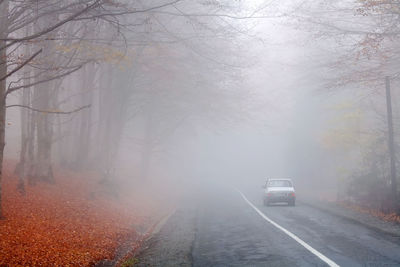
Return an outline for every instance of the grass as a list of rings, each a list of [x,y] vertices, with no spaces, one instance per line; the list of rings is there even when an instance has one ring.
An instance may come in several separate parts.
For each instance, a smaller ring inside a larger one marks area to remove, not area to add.
[[[130,267],[135,266],[135,264],[139,263],[139,260],[136,258],[132,258],[127,260],[121,264],[121,267]]]

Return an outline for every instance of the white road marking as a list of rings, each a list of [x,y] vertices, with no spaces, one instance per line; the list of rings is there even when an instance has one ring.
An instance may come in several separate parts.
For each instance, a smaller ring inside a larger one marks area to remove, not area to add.
[[[263,213],[253,204],[251,203],[241,191],[237,190],[245,201],[263,218],[270,223],[282,231],[293,239],[319,258],[323,261],[330,266],[334,267],[338,267],[340,266],[322,254],[302,240],[294,234],[289,231],[276,223],[269,218]]]

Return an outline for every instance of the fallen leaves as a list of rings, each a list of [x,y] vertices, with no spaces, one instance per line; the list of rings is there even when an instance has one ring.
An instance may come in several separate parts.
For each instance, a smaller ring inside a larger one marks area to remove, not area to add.
[[[365,207],[355,204],[346,202],[342,202],[341,205],[345,207],[356,211],[361,213],[368,214],[381,219],[385,221],[391,222],[398,223],[400,224],[400,217],[398,214],[394,213],[388,213],[388,214],[377,210]]]
[[[56,183],[52,185],[40,183],[32,187],[27,185],[25,197],[17,192],[17,177],[12,176],[13,165],[9,162],[5,164],[3,184],[3,206],[6,219],[0,222],[0,266],[89,266],[102,259],[113,259],[116,248],[125,241],[137,235],[132,226],[141,224],[143,219],[127,206],[119,201],[98,193],[102,190],[95,175],[90,173],[80,174],[56,171]]]

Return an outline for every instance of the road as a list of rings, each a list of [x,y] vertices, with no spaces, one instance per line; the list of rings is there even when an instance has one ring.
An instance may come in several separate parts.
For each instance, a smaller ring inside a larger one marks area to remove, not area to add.
[[[240,193],[231,188],[218,187],[211,190],[202,190],[195,202],[190,202],[191,208],[172,218],[166,225],[167,230],[159,232],[164,243],[158,251],[173,251],[174,244],[168,244],[168,240],[173,239],[174,232],[178,232],[181,239],[183,232],[191,232],[185,242],[177,241],[176,245],[189,244],[184,254],[181,248],[179,253],[165,257],[145,266],[171,266],[178,265],[172,258],[185,256],[187,260],[179,266],[330,266],[400,266],[400,238],[374,231],[360,225],[300,203],[293,207],[280,205],[267,207],[262,205],[260,189],[242,190],[247,202]],[[151,255],[157,254],[157,239],[153,244],[155,250]],[[193,217],[190,222],[181,218]],[[183,220],[185,225],[179,225]]]

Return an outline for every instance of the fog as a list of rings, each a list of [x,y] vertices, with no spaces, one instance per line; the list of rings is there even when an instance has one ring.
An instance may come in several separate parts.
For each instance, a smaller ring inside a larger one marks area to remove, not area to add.
[[[400,106],[398,88],[398,3],[391,0],[392,9],[375,1],[227,1],[223,0],[201,1],[94,1],[90,0],[21,2],[10,0],[0,1],[0,74],[0,88],[5,101],[0,108],[6,119],[0,123],[5,138],[0,134],[0,146],[5,140],[5,148],[1,158],[6,173],[14,173],[18,180],[17,190],[23,195],[39,184],[58,184],[65,172],[77,174],[93,173],[109,201],[117,201],[128,197],[136,207],[160,206],[168,202],[169,207],[180,208],[200,187],[207,190],[223,187],[228,191],[245,190],[260,200],[266,179],[283,178],[292,179],[299,200],[344,201],[367,204],[369,208],[395,207],[397,202],[396,171]],[[388,127],[388,98],[392,102],[393,127]],[[385,90],[389,85],[391,90],[390,99]]]
[[[351,3],[323,6],[305,1],[281,3],[260,1],[252,3],[183,2],[138,15],[114,16],[121,28],[101,22],[85,27],[103,27],[96,40],[90,33],[78,29],[79,41],[63,40],[54,43],[38,40],[45,45],[50,45],[60,60],[51,64],[58,70],[76,64],[80,69],[48,84],[57,95],[42,107],[52,110],[65,111],[84,108],[67,115],[54,114],[45,116],[51,125],[51,158],[45,159],[44,165],[60,165],[80,169],[95,169],[108,179],[120,179],[136,187],[145,181],[177,185],[182,180],[222,180],[227,183],[239,182],[257,186],[269,177],[291,177],[299,188],[313,188],[332,197],[337,193],[337,165],[345,164],[334,151],[324,148],[321,140],[334,131],[349,131],[347,122],[334,118],[347,111],[335,110],[335,106],[348,105],[349,113],[358,112],[365,103],[372,102],[383,105],[382,83],[365,85],[365,80],[347,81],[347,73],[357,64],[373,68],[377,61],[369,55],[358,64],[356,54],[348,70],[342,68],[346,54],[350,48],[356,50],[357,40],[346,31],[340,23],[320,26],[332,20],[323,12],[331,12],[340,15],[340,5],[351,7]],[[28,130],[21,127],[21,116],[27,116],[27,110],[10,107],[7,111],[6,158],[18,158],[21,153],[21,133],[25,135]],[[19,91],[8,96],[8,105],[28,103]],[[76,25],[72,22],[59,30],[67,37]],[[346,159],[349,166],[356,165],[360,158],[353,154]],[[75,52],[74,64],[62,62],[62,57],[69,58]],[[30,73],[46,62],[30,63]],[[374,18],[353,18],[355,25],[363,20],[373,22]],[[189,11],[194,5],[201,9],[193,15]],[[9,56],[23,54],[23,48],[19,48]],[[342,20],[352,19],[346,10]],[[19,82],[18,74],[8,85]],[[375,114],[365,114],[365,121],[370,119]],[[11,36],[22,36],[23,32],[17,31]],[[145,4],[150,7],[161,3]],[[377,93],[382,99],[376,101]],[[360,69],[354,76],[362,74]],[[338,33],[332,33],[335,26]]]
[[[219,180],[246,183],[256,186],[269,177],[291,177],[300,188],[312,187],[331,193],[336,191],[334,155],[321,147],[320,140],[325,133],[337,125],[332,125],[333,107],[343,102],[352,102],[356,107],[363,101],[357,92],[358,85],[344,84],[340,88],[330,84],[332,79],[343,79],[336,74],[341,71],[338,57],[347,50],[337,36],[317,37],[326,29],[308,21],[312,10],[305,8],[319,6],[308,3],[269,3],[260,1],[259,3],[182,3],[143,15],[127,15],[117,19],[125,31],[117,32],[112,28],[101,33],[103,40],[85,41],[91,38],[86,34],[80,42],[58,43],[55,52],[67,54],[75,48],[84,57],[95,60],[84,64],[81,69],[56,82],[60,92],[57,98],[63,104],[50,104],[48,108],[60,110],[89,105],[89,109],[66,115],[49,115],[53,128],[53,143],[51,164],[69,164],[75,152],[68,152],[57,143],[67,143],[84,141],[86,151],[77,152],[85,157],[85,165],[78,168],[94,168],[113,179],[119,176],[135,185],[139,181],[150,180],[156,184],[174,176],[172,183],[182,180]],[[10,108],[7,114],[7,157],[17,158],[21,145],[21,124],[18,108]],[[197,4],[203,10],[193,18],[185,12]],[[96,139],[101,127],[110,127],[103,140]],[[96,158],[94,150],[106,146],[103,159]],[[20,102],[18,94],[11,94],[8,101],[12,104]],[[317,20],[329,20],[323,13]],[[179,16],[172,9],[183,10]],[[327,6],[326,11],[333,10],[334,6]],[[337,57],[329,53],[338,52]]]

